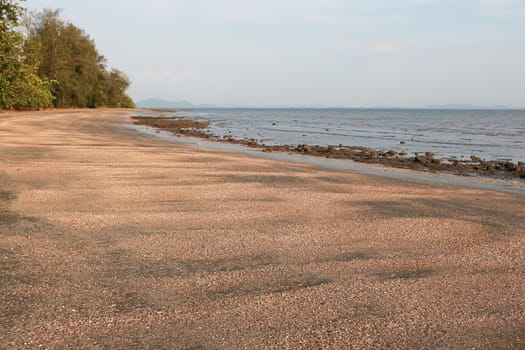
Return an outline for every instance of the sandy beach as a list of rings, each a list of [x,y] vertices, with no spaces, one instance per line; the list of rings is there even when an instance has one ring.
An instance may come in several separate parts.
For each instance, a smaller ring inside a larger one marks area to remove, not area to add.
[[[502,192],[328,170],[305,164],[289,163],[179,145],[128,129],[133,110],[54,110],[38,112],[0,114],[0,349],[118,349],[122,348],[181,349],[521,349],[525,347],[525,197]]]

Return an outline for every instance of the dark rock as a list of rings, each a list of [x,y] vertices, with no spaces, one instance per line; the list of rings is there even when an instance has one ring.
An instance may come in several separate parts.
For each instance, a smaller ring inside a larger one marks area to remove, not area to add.
[[[393,150],[388,150],[390,151],[386,152],[386,155],[389,157],[394,157],[396,154],[397,156],[397,152]]]
[[[305,144],[300,144],[302,145],[298,145],[295,150],[298,152],[309,154],[313,153],[313,151],[311,147],[309,145]]]
[[[508,161],[505,165],[506,169],[510,171],[514,171],[518,169],[517,165],[512,162],[513,161]]]
[[[426,165],[428,162],[427,158],[424,156],[419,156],[419,155],[414,158],[414,160],[415,162],[423,165]]]
[[[482,162],[481,158],[480,158],[476,156],[471,156],[471,161],[475,163],[480,163]]]

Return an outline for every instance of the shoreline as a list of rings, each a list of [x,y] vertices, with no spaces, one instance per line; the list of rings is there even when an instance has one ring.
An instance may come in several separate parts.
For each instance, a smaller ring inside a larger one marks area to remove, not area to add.
[[[481,159],[473,155],[469,160],[449,160],[434,158],[434,153],[430,151],[423,153],[415,153],[415,156],[410,156],[404,152],[388,151],[359,146],[337,145],[321,146],[304,144],[296,145],[266,145],[254,139],[240,139],[226,135],[222,137],[209,133],[206,128],[210,125],[210,121],[199,121],[182,117],[163,117],[160,111],[151,110],[146,112],[157,114],[153,116],[132,116],[133,124],[151,127],[169,132],[176,136],[195,137],[216,142],[236,144],[266,152],[282,152],[334,159],[350,160],[361,163],[370,164],[378,164],[390,167],[423,172],[448,174],[459,176],[489,178],[503,180],[516,180],[525,182],[525,162],[520,161],[516,163],[511,161],[491,160]]]
[[[131,115],[129,122],[129,128],[137,132],[178,144],[189,146],[236,153],[266,159],[312,165],[335,171],[354,172],[390,178],[400,180],[423,182],[499,191],[520,196],[525,196],[525,182],[518,178],[511,178],[501,179],[492,177],[472,176],[462,176],[441,172],[434,172],[391,166],[382,163],[358,162],[351,159],[340,159],[306,154],[298,152],[264,152],[264,148],[255,145],[250,146],[243,143],[225,141],[203,133],[199,129],[185,130],[181,133],[168,127],[166,129],[137,124]],[[153,113],[159,113],[155,110],[144,110],[140,112]],[[205,126],[207,122],[196,125]],[[184,125],[189,125],[187,121],[183,121]]]

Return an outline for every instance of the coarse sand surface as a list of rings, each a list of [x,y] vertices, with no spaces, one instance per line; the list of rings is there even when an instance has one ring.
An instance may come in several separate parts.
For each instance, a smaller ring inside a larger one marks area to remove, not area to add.
[[[403,181],[368,175],[332,171],[308,165],[282,162],[174,144],[129,129],[131,110],[53,110],[49,111],[0,114],[0,349],[13,349],[391,349],[525,349],[525,197],[492,191],[422,182]]]

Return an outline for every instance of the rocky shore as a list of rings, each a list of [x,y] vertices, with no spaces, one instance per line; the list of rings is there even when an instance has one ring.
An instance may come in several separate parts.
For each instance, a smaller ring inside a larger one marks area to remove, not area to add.
[[[155,117],[133,116],[133,120],[136,125],[143,125],[170,132],[175,135],[197,137],[215,141],[232,143],[260,149],[264,152],[281,152],[296,153],[338,159],[347,159],[364,163],[381,164],[392,167],[431,172],[438,172],[466,176],[479,176],[506,179],[525,179],[525,162],[516,162],[505,160],[486,160],[476,156],[472,156],[468,159],[448,159],[436,158],[434,153],[430,151],[411,155],[393,150],[379,150],[366,147],[343,145],[334,145],[324,146],[303,144],[295,145],[266,145],[254,139],[239,139],[228,135],[221,137],[211,134],[208,129],[210,122],[174,117]]]

